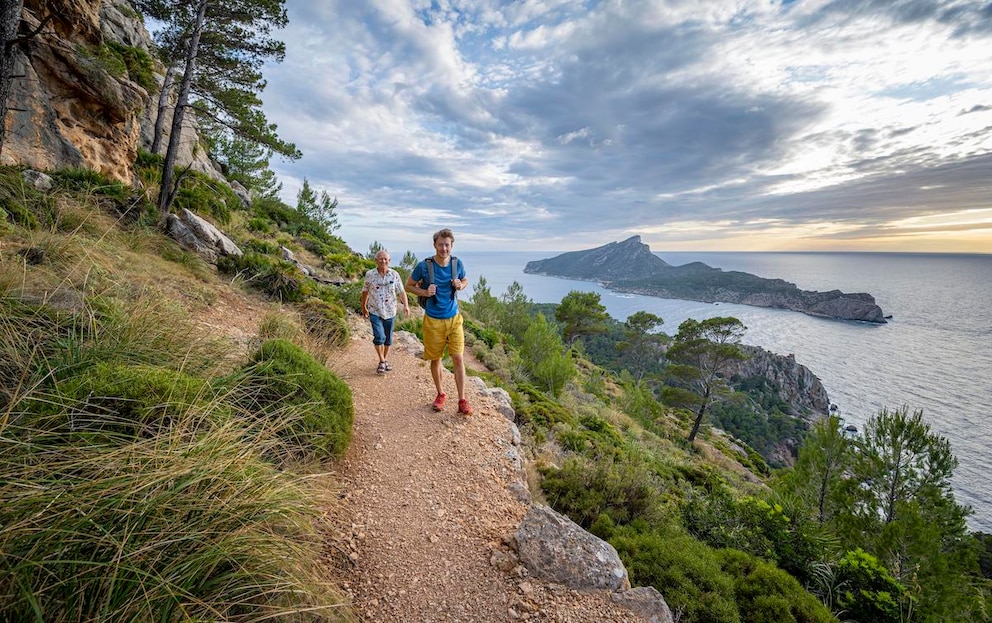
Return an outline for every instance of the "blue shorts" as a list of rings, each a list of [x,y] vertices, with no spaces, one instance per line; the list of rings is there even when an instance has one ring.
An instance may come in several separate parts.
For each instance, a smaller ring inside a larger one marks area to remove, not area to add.
[[[394,318],[383,318],[374,314],[369,314],[369,317],[373,333],[373,344],[391,346],[392,344],[392,337]]]

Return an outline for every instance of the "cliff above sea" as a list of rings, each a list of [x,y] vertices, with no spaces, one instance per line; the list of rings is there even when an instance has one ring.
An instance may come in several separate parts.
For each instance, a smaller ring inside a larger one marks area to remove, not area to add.
[[[836,290],[825,292],[802,290],[794,284],[781,279],[770,279],[739,271],[726,271],[698,262],[674,266],[657,257],[638,235],[621,242],[613,242],[593,249],[569,252],[550,258],[528,262],[524,269],[525,273],[596,282],[613,291],[660,297],[707,302],[723,302],[796,311],[818,317],[879,323],[886,323],[885,314],[869,293],[846,293]]]

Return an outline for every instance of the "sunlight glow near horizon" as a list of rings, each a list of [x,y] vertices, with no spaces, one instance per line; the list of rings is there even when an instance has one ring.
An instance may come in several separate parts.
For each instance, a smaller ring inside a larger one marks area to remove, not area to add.
[[[493,3],[488,0],[430,3],[396,0],[384,12],[379,3],[287,1],[286,58],[266,68],[265,114],[305,155],[299,162],[272,164],[291,206],[303,180],[339,199],[340,237],[362,253],[374,239],[395,248],[430,249],[430,233],[451,226],[462,249],[567,251],[592,248],[638,234],[655,249],[695,251],[879,251],[992,253],[992,75],[988,63],[992,32],[984,23],[987,2],[959,0],[922,10],[914,3],[866,3],[856,12],[840,1],[745,3],[727,0],[706,3],[560,2]]]

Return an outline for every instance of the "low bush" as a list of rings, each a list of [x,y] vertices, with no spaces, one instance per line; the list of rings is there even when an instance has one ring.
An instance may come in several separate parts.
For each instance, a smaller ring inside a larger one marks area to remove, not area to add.
[[[656,516],[659,499],[659,483],[646,466],[635,459],[623,461],[593,460],[581,457],[573,457],[566,460],[560,468],[542,468],[542,490],[553,507],[587,528],[604,514],[616,525],[626,524],[636,519]]]
[[[187,172],[183,177],[174,203],[173,210],[179,210],[184,208],[201,215],[209,215],[222,224],[230,223],[232,212],[241,209],[242,205],[240,199],[227,184],[212,179],[203,174],[196,172]]]
[[[912,598],[906,588],[898,582],[878,558],[860,549],[846,553],[836,565],[834,581],[839,588],[835,604],[844,610],[846,615],[860,621],[871,621],[879,623],[894,623],[903,621],[903,612],[911,609]]]
[[[154,61],[145,50],[139,47],[127,46],[112,41],[107,43],[107,46],[112,53],[121,59],[130,80],[138,84],[151,93],[158,87],[154,74]]]
[[[46,416],[67,416],[66,420],[60,423],[49,421],[43,426],[48,430],[100,433],[131,438],[137,436],[151,436],[171,427],[179,419],[188,419],[190,412],[206,413],[214,408],[209,384],[203,379],[162,367],[101,362],[57,383],[51,391],[24,402],[25,409]]]
[[[365,272],[374,267],[374,262],[353,253],[343,252],[324,254],[323,258],[327,269],[328,270],[340,273],[342,277],[353,278],[358,278],[363,276]]]
[[[300,271],[293,263],[249,250],[241,256],[222,256],[217,263],[219,269],[228,273],[241,275],[250,286],[282,301],[298,302],[316,293],[314,282]]]
[[[61,188],[74,191],[87,191],[122,200],[130,196],[130,189],[123,184],[112,180],[94,170],[76,167],[67,167],[52,172],[52,177]]]
[[[717,551],[722,570],[734,580],[736,601],[743,623],[836,623],[836,619],[825,606],[801,586],[795,578],[771,564],[737,550],[727,549]],[[869,619],[857,618],[862,621],[881,621],[874,618]]]
[[[256,233],[269,234],[274,233],[275,228],[271,222],[263,218],[257,217],[251,217],[247,223],[246,226],[248,230]]]
[[[514,408],[519,422],[523,424],[529,424],[537,428],[550,429],[557,423],[576,424],[576,417],[568,409],[533,386],[518,382],[516,392],[511,393]]]
[[[290,426],[277,431],[278,436],[284,440],[290,448],[297,448],[296,458],[326,458],[344,451],[351,440],[353,417],[353,405],[350,387],[298,346],[286,340],[276,339],[265,342],[250,358],[250,363],[238,372],[225,378],[221,383],[232,390],[232,396],[247,411],[253,412],[264,418],[278,422],[288,407],[301,411],[303,417],[290,421]]]
[[[242,247],[244,251],[249,251],[265,255],[281,257],[280,249],[278,244],[272,241],[250,238],[242,243]]]
[[[826,558],[826,541],[819,526],[805,518],[795,508],[788,514],[782,505],[750,496],[735,498],[721,488],[702,495],[695,493],[689,496],[683,507],[683,518],[688,531],[714,548],[734,548],[775,563],[803,582],[811,582],[815,563]]]
[[[342,346],[347,342],[349,335],[349,330],[344,308],[340,304],[329,302],[316,298],[310,298],[301,305],[301,315],[304,326],[310,334],[314,336],[328,346]]]
[[[617,529],[610,541],[622,558],[630,575],[632,584],[653,586],[663,593],[666,601],[680,623],[743,623],[736,603],[734,579],[722,570],[721,561],[716,551],[685,534],[656,532],[651,530],[629,527]]]

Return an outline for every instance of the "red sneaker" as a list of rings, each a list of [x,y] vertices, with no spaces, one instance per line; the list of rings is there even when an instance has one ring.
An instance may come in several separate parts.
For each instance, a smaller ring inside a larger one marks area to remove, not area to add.
[[[458,405],[458,413],[465,415],[470,415],[473,413],[473,409],[468,402],[467,399],[460,399]]]
[[[446,399],[446,393],[441,393],[437,395],[437,396],[432,406],[434,411],[441,411],[445,405]]]

